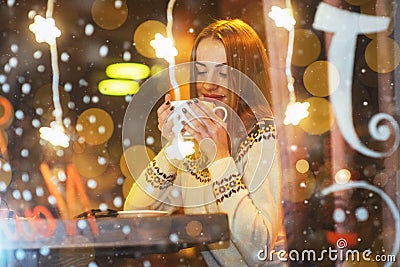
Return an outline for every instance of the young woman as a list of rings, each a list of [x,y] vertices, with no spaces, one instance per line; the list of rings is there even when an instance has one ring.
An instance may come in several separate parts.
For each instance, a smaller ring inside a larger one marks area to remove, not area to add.
[[[281,180],[275,128],[268,102],[270,101],[270,89],[268,71],[269,63],[263,44],[253,29],[240,19],[216,21],[203,30],[196,39],[192,52],[193,72],[196,81],[191,88],[191,100],[186,103],[187,119],[182,121],[182,131],[187,133],[200,144],[200,150],[206,154],[207,163],[202,168],[197,164],[191,164],[191,157],[185,158],[181,168],[171,162],[164,149],[156,156],[136,181],[127,197],[124,210],[141,209],[159,209],[171,212],[183,206],[185,213],[201,213],[224,212],[228,215],[231,234],[231,239],[228,245],[224,244],[210,246],[210,250],[202,254],[209,266],[276,266],[277,262],[268,261],[270,253],[281,241],[278,237],[282,229],[282,219],[280,203]],[[163,134],[170,117],[177,111],[171,104],[171,96],[166,94],[164,104],[157,110],[159,127]],[[228,107],[230,112],[226,123],[213,114],[200,100],[210,101],[218,105]],[[212,141],[212,146],[201,146],[204,140]],[[245,135],[238,138],[239,128],[244,129]],[[212,153],[207,155],[207,147],[212,148]]]

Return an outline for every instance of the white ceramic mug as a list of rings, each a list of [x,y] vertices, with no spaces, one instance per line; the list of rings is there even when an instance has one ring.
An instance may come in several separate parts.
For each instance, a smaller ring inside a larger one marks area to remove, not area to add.
[[[209,107],[214,113],[218,110],[224,111],[223,112],[223,116],[222,121],[226,122],[227,117],[228,113],[226,108],[222,106],[217,106],[213,103],[208,101],[203,101],[199,100],[200,102],[201,103]],[[184,108],[190,112],[190,111],[188,108],[188,104],[187,104],[189,100],[174,100],[176,101],[171,101],[171,105],[175,108],[174,112],[182,113],[181,116],[183,115],[183,111],[181,110]],[[192,115],[196,117],[196,115],[194,114]]]
[[[191,110],[190,105],[187,103],[191,100],[178,100],[174,101],[171,101],[171,106],[175,107],[174,108],[173,116],[171,118],[174,122],[173,121],[174,127],[173,125],[172,132],[173,132],[175,136],[179,136],[181,132],[183,126],[181,122],[183,118],[185,118],[185,112],[190,112],[193,117],[198,117],[197,115],[192,113]],[[226,121],[228,114],[226,107],[218,106],[211,102],[198,100],[203,104],[209,107],[214,113],[219,110],[223,111],[223,116],[222,121]],[[184,113],[182,109],[187,109]],[[190,120],[187,124],[191,125]]]

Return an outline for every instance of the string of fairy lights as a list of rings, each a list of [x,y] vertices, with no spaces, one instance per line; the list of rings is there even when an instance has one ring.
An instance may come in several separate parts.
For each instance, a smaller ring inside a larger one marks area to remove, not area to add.
[[[48,0],[46,14],[45,18],[39,15],[34,16],[34,22],[28,27],[35,35],[36,41],[40,43],[45,42],[50,46],[52,73],[52,95],[54,107],[53,115],[55,120],[50,123],[50,127],[40,127],[40,137],[55,146],[61,146],[65,148],[69,146],[69,138],[65,133],[64,127],[62,121],[63,111],[60,102],[60,98],[58,89],[59,83],[59,75],[57,45],[56,38],[61,37],[61,31],[56,27],[54,17],[53,19],[54,0]],[[296,101],[291,70],[291,61],[294,39],[294,26],[296,22],[293,17],[291,5],[289,0],[287,0],[285,10],[274,5],[268,15],[274,20],[277,27],[283,27],[289,31],[288,45],[285,70],[287,79],[287,86],[289,93],[289,102],[286,109],[284,124],[290,124],[297,125],[304,118],[308,116],[308,109],[310,104],[306,102],[302,103]],[[175,4],[175,0],[170,0],[167,9],[167,16],[166,37],[159,33],[155,34],[154,39],[149,42],[154,49],[157,57],[165,59],[169,65],[169,71],[170,81],[173,88],[176,100],[180,98],[180,94],[179,87],[176,81],[174,72],[175,56],[179,55],[175,46],[172,32],[173,20],[173,8]]]
[[[287,125],[291,124],[294,125],[298,125],[301,120],[305,118],[309,115],[308,109],[311,105],[307,102],[303,103],[296,101],[296,97],[294,89],[294,81],[291,70],[291,64],[293,52],[294,42],[294,26],[296,23],[295,19],[294,19],[290,0],[287,0],[285,9],[276,6],[272,6],[271,10],[268,15],[273,19],[277,27],[282,27],[289,31],[288,40],[288,45],[285,66],[285,72],[287,80],[287,86],[289,93],[289,102],[286,108],[285,115],[284,124]]]
[[[174,40],[172,31],[173,21],[173,9],[176,0],[170,0],[168,4],[167,11],[167,24],[166,28],[167,38],[156,32],[155,39],[150,42],[150,45],[155,49],[157,57],[165,59],[169,65],[169,76],[171,84],[174,90],[175,99],[180,99],[180,93],[178,84],[175,77],[175,68],[174,70],[175,62],[175,57],[179,54],[174,44]]]
[[[59,75],[58,58],[56,38],[61,37],[61,31],[56,26],[53,18],[54,0],[48,0],[46,14],[46,18],[39,15],[34,16],[34,22],[28,27],[35,35],[36,41],[40,43],[44,42],[50,45],[52,76],[52,93],[54,108],[53,114],[55,120],[50,123],[50,127],[42,127],[39,129],[41,138],[49,142],[55,146],[60,146],[66,148],[69,146],[69,137],[65,133],[62,120],[63,112],[61,105],[58,87],[59,87]]]

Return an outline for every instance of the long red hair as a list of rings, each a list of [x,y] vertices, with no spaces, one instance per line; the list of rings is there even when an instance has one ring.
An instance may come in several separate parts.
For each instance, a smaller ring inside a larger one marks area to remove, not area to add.
[[[256,121],[256,117],[268,117],[273,115],[269,105],[265,105],[266,101],[271,104],[271,91],[270,80],[268,71],[269,67],[269,60],[262,42],[254,29],[240,19],[231,19],[229,20],[217,20],[202,30],[195,40],[191,55],[191,60],[196,62],[196,53],[198,45],[203,38],[214,38],[221,41],[225,48],[227,60],[227,65],[235,69],[249,78],[254,84],[244,81],[242,74],[238,78],[230,77],[229,84],[236,94],[233,101],[230,106],[238,115],[242,120],[248,132]],[[253,90],[260,90],[267,101],[256,98]],[[191,85],[191,97],[197,97],[197,92],[195,85]],[[251,108],[244,100],[251,99]],[[236,126],[231,124],[232,128]]]

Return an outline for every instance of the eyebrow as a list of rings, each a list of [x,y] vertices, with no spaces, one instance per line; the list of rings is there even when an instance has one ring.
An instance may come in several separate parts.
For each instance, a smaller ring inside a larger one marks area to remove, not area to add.
[[[218,67],[227,66],[227,63],[225,62],[223,63],[219,63],[214,66]],[[204,67],[207,67],[207,65],[203,63],[197,61],[194,63]]]

